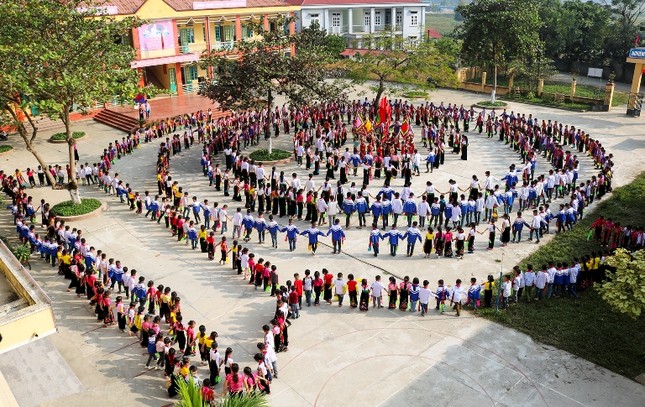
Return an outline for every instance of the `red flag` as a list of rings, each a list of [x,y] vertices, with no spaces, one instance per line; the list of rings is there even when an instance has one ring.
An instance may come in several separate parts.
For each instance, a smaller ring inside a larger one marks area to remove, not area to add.
[[[381,98],[379,108],[379,112],[380,122],[382,123],[386,123],[388,118],[387,112],[387,108],[389,104],[386,97],[385,96]]]
[[[407,135],[409,130],[410,130],[410,127],[407,118],[403,123],[401,127],[400,131],[403,136]]]
[[[640,34],[637,34],[635,40],[634,46],[638,47],[640,42]]]

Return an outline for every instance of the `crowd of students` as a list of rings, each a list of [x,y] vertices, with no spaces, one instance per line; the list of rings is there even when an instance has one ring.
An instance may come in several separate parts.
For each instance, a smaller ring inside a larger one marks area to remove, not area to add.
[[[137,337],[148,350],[147,368],[154,360],[171,380],[171,392],[176,389],[175,379],[193,377],[202,387],[205,399],[214,399],[213,387],[220,381],[220,369],[224,367],[223,393],[270,392],[271,379],[277,378],[277,352],[288,350],[288,325],[299,316],[304,298],[307,305],[319,306],[321,294],[324,301],[342,306],[346,294],[351,306],[367,312],[370,303],[381,308],[388,294],[388,308],[427,314],[432,297],[436,300],[435,308],[444,313],[448,301],[460,316],[462,302],[477,308],[483,290],[485,307],[491,305],[495,283],[492,279],[463,288],[459,279],[449,289],[441,279],[433,291],[428,280],[407,277],[398,283],[393,276],[385,286],[378,277],[372,282],[349,275],[305,271],[281,287],[275,264],[255,256],[246,245],[257,231],[258,243],[263,243],[267,231],[276,249],[280,232],[285,233],[290,250],[296,250],[297,236],[307,236],[310,250],[315,253],[321,236],[331,236],[334,252],[340,254],[345,235],[339,216],[345,216],[345,229],[353,227],[353,214],[357,214],[359,228],[367,226],[366,215],[373,216],[368,249],[379,255],[379,242],[386,238],[395,257],[399,240],[407,241],[407,256],[413,256],[416,242],[423,243],[425,258],[434,252],[441,256],[453,256],[453,241],[458,258],[474,250],[475,233],[489,233],[489,249],[493,249],[496,230],[502,234],[502,244],[522,239],[522,228],[529,227],[531,239],[548,232],[550,219],[555,218],[559,232],[571,228],[582,215],[585,206],[611,190],[612,158],[597,141],[578,129],[514,114],[480,112],[475,128],[491,137],[496,134],[520,154],[523,168],[510,167],[505,177],[498,181],[488,171],[482,184],[475,175],[467,188],[461,189],[453,179],[441,193],[428,181],[423,192],[416,194],[411,190],[412,176],[420,174],[421,154],[411,146],[367,144],[362,141],[354,148],[340,152],[348,137],[345,121],[350,122],[358,113],[371,117],[375,110],[367,103],[356,102],[346,105],[327,105],[298,109],[246,112],[213,120],[211,110],[152,122],[147,128],[109,144],[98,163],[81,165],[78,170],[56,171],[61,183],[73,174],[85,184],[94,184],[128,204],[131,210],[167,227],[174,236],[213,258],[219,249],[221,264],[229,264],[245,280],[277,297],[276,313],[258,345],[257,366],[240,369],[229,347],[221,357],[217,343],[217,333],[182,319],[180,297],[169,288],[147,280],[88,244],[81,232],[56,219],[44,199],[36,209],[24,188],[37,185],[31,170],[27,171],[28,184],[18,169],[12,177],[0,172],[3,190],[13,198],[14,217],[20,237],[70,281],[69,289],[93,302],[98,320]],[[443,143],[463,145],[459,121],[466,132],[475,112],[462,107],[427,104],[416,107],[395,100],[392,118],[397,127],[403,118],[422,126],[422,143],[428,148],[427,171],[434,170],[444,162]],[[501,299],[505,307],[511,299],[543,300],[554,295],[576,297],[581,272],[599,269],[596,255],[566,264],[547,264],[536,273],[531,267],[504,280]],[[189,195],[169,173],[170,157],[203,142],[202,167],[215,189],[235,201],[245,203],[229,217],[227,206]],[[294,127],[294,154],[298,164],[314,170],[303,184],[294,172],[290,179],[274,167],[267,173],[261,164],[241,154],[241,149],[279,133],[281,124],[286,134]],[[110,171],[116,160],[138,148],[141,138],[146,142],[165,138],[159,148],[157,167],[158,194],[142,193]],[[596,238],[610,248],[643,246],[643,227],[624,227],[601,218],[592,225]],[[567,146],[589,154],[600,172],[587,181],[577,184],[579,160],[563,147]],[[209,365],[209,377],[201,381],[190,358],[199,352],[202,365]],[[535,176],[536,162],[541,153],[554,165],[548,174]],[[549,208],[552,199],[571,197],[554,215]],[[384,184],[374,196],[367,190],[370,182],[383,176]],[[389,186],[399,174],[405,180],[403,189],[397,193]],[[41,226],[48,231],[41,236],[33,225],[37,212],[41,214]],[[324,162],[326,167],[325,179],[318,188],[315,178]],[[311,221],[311,227],[300,231],[293,220]],[[534,212],[530,224],[521,217],[525,209]],[[363,182],[348,182],[361,168]],[[509,221],[517,198],[519,207],[515,221]],[[280,226],[275,218],[289,216],[288,225]],[[501,227],[496,227],[499,207],[503,207]],[[477,232],[479,222],[490,222],[486,230]],[[224,153],[224,164],[214,163],[218,153]],[[232,222],[230,248],[225,237]],[[408,227],[404,233],[397,229],[400,220]],[[326,233],[317,226],[329,224]],[[41,170],[36,172],[42,187]],[[504,180],[505,192],[497,183]],[[112,301],[114,287],[119,295]]]
[[[0,170],[0,180],[4,192],[12,198],[12,213],[21,242],[30,246],[33,253],[58,269],[60,274],[70,281],[67,291],[88,299],[103,327],[115,326],[122,332],[137,336],[142,347],[147,349],[146,368],[159,368],[170,381],[169,394],[176,394],[178,378],[188,381],[192,376],[193,382],[201,387],[202,394],[207,402],[214,401],[216,385],[224,378],[222,394],[269,393],[271,380],[277,377],[277,353],[288,350],[288,327],[291,323],[287,318],[294,308],[287,308],[289,293],[285,287],[278,286],[277,267],[262,259],[255,262],[253,253],[234,242],[228,253],[233,252],[233,270],[246,276],[250,268],[254,271],[253,280],[271,289],[271,295],[277,297],[276,311],[269,325],[263,325],[262,339],[258,344],[258,350],[254,358],[256,365],[242,369],[233,361],[231,348],[227,348],[222,356],[218,350],[216,330],[207,333],[205,325],[197,326],[195,321],[184,321],[181,311],[181,298],[169,287],[157,285],[108,255],[89,244],[80,229],[73,228],[54,216],[44,199],[36,209],[21,182],[14,176],[6,176]],[[96,184],[107,192],[113,192],[138,212],[142,213],[141,202],[130,186],[120,181],[107,183],[101,168],[96,176],[86,180],[88,184]],[[190,360],[199,353],[202,365],[208,365],[209,375],[203,381],[199,379],[197,365]],[[111,148],[107,150],[110,166],[122,154],[109,155]],[[40,213],[40,227],[47,230],[40,234],[36,226],[36,213]],[[132,148],[123,149],[124,154],[131,153],[136,145],[132,136],[126,140],[133,140]]]

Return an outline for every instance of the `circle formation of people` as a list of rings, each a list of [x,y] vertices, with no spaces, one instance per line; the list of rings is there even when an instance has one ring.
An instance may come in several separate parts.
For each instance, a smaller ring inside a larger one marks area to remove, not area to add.
[[[6,175],[0,171],[4,191],[13,198],[13,212],[20,238],[70,281],[69,289],[90,300],[100,321],[136,336],[148,351],[147,368],[154,362],[170,380],[169,393],[177,392],[176,380],[193,378],[207,401],[212,401],[224,366],[223,394],[270,392],[271,381],[278,376],[277,353],[288,350],[288,326],[299,317],[302,305],[319,306],[321,295],[325,303],[342,305],[346,294],[351,306],[367,312],[371,300],[373,307],[384,307],[382,299],[388,295],[388,308],[427,314],[430,301],[435,298],[435,309],[445,313],[447,301],[460,316],[462,303],[478,308],[483,290],[485,307],[491,307],[497,282],[490,276],[484,283],[472,278],[467,288],[459,278],[450,288],[440,279],[432,290],[429,281],[407,276],[399,282],[392,275],[385,284],[378,275],[375,281],[328,271],[306,270],[281,284],[276,265],[253,254],[248,246],[257,232],[257,243],[263,244],[268,231],[273,249],[278,247],[280,233],[284,233],[290,251],[295,251],[298,236],[307,236],[310,253],[316,254],[320,237],[330,236],[334,254],[342,253],[346,230],[352,227],[367,228],[367,216],[372,215],[367,250],[378,257],[382,240],[389,242],[389,254],[396,257],[399,241],[407,242],[406,255],[413,256],[416,243],[422,243],[424,257],[459,257],[475,251],[475,235],[488,233],[488,249],[493,250],[499,231],[502,245],[522,241],[522,229],[529,228],[529,239],[539,241],[555,218],[556,233],[565,233],[581,218],[585,207],[611,190],[613,160],[599,142],[575,127],[513,113],[477,112],[453,105],[425,103],[416,106],[398,100],[388,104],[386,120],[382,120],[383,104],[378,108],[366,102],[254,111],[213,119],[210,110],[152,122],[144,129],[109,144],[98,163],[63,172],[61,165],[49,168],[57,184],[72,176],[116,196],[136,213],[165,226],[175,238],[215,259],[216,250],[220,253],[219,264],[228,265],[247,282],[277,298],[276,311],[270,324],[264,325],[254,368],[234,364],[231,347],[219,354],[216,332],[182,318],[180,296],[169,287],[158,285],[88,244],[82,232],[53,217],[46,201],[36,208],[25,188],[48,183],[42,168]],[[603,251],[562,263],[552,263],[515,271],[502,282],[500,301],[505,308],[510,301],[530,300],[569,295],[577,299],[577,289],[601,274]],[[511,164],[507,173],[498,180],[487,170],[481,180],[476,174],[465,189],[451,179],[441,193],[431,181],[415,193],[412,188],[413,177],[420,176],[422,167],[432,173],[444,164],[446,144],[463,160],[467,160],[469,126],[472,121],[480,137],[497,138],[519,154],[522,165]],[[201,165],[210,185],[226,199],[241,204],[229,215],[228,205],[189,195],[170,174],[170,158],[197,144],[202,146]],[[111,171],[116,160],[137,150],[140,141],[164,140],[159,147],[157,167],[157,195],[139,192]],[[289,176],[274,166],[270,170],[241,153],[245,148],[259,144],[261,139],[292,133],[294,159],[308,174],[304,183],[296,172]],[[623,226],[601,217],[592,224],[594,237],[609,248],[644,246],[642,226]],[[580,158],[588,154],[598,172],[586,181],[579,180]],[[196,355],[209,369],[208,379],[199,380],[198,367],[189,359]],[[421,130],[422,147],[415,148],[412,122]],[[549,172],[537,175],[538,160],[550,163]],[[36,233],[35,216],[40,213],[44,234]],[[398,176],[404,180],[399,192],[392,187]],[[323,166],[326,172],[320,186],[316,185]],[[383,180],[375,194],[367,188]],[[311,222],[301,232],[297,221]],[[532,217],[523,219],[522,211],[532,212]],[[231,245],[226,241],[230,221]],[[485,230],[477,231],[480,223],[487,223]],[[286,226],[277,222],[288,216]],[[352,136],[353,146],[344,147]],[[119,295],[112,301],[114,287]],[[428,149],[424,158],[419,148]]]

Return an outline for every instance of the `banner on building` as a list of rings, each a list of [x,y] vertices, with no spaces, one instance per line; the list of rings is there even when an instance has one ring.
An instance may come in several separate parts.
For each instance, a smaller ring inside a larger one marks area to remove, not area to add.
[[[149,51],[162,50],[172,48],[174,48],[175,40],[173,37],[173,25],[172,20],[159,20],[149,24],[145,24],[140,27],[138,31],[139,33],[140,49],[143,51]]]

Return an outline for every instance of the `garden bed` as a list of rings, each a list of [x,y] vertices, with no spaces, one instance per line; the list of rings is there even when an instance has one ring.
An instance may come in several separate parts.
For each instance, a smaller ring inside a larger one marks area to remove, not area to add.
[[[505,108],[509,106],[506,102],[500,101],[498,100],[493,103],[489,101],[480,101],[474,104],[473,106],[479,108],[493,109],[500,108]]]
[[[0,145],[0,154],[8,152],[14,149],[13,148],[13,147],[9,145]]]
[[[261,162],[264,164],[280,164],[289,162],[292,158],[293,154],[287,151],[273,148],[271,155],[267,149],[262,149],[254,151],[249,154],[250,158],[257,162]]]
[[[63,220],[78,220],[99,215],[103,210],[103,203],[97,199],[91,198],[82,198],[81,204],[73,204],[71,200],[61,202],[53,206],[51,210],[56,217]]]
[[[56,133],[52,135],[49,139],[50,142],[55,143],[66,143],[66,133],[60,132],[62,133]],[[72,132],[72,137],[76,140],[85,137],[86,133],[81,131],[74,131],[76,132]]]

